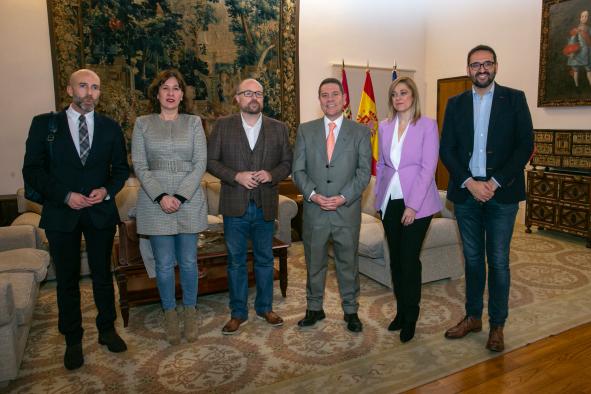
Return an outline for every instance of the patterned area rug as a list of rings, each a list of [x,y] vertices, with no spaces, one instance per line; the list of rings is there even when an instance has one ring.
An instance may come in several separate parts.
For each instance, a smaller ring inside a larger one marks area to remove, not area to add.
[[[62,365],[64,341],[58,332],[55,290],[50,283],[42,288],[19,377],[3,390],[16,393],[46,392],[59,393],[200,393],[259,392],[303,393],[334,392],[353,393],[402,391],[444,376],[495,356],[484,349],[489,325],[482,332],[454,341],[443,339],[444,330],[463,317],[464,279],[441,281],[424,285],[421,314],[415,338],[405,345],[400,342],[397,334],[389,333],[386,328],[394,315],[394,300],[390,290],[363,276],[361,282],[360,316],[364,324],[363,333],[356,335],[345,330],[334,269],[329,270],[325,306],[328,317],[313,329],[302,331],[295,325],[305,312],[305,268],[302,245],[296,242],[289,250],[289,283],[287,297],[282,298],[276,281],[275,309],[286,321],[282,328],[274,328],[255,318],[252,309],[250,320],[238,336],[222,337],[220,330],[228,318],[227,293],[199,297],[200,337],[196,343],[171,347],[166,343],[161,325],[162,315],[158,304],[132,308],[129,327],[124,329],[120,318],[118,330],[127,342],[130,350],[118,356],[97,343],[97,333],[94,324],[95,312],[90,284],[85,280],[82,287],[83,302],[85,366],[74,372],[68,372]],[[510,317],[506,329],[506,346],[509,351],[591,320],[591,252],[581,239],[544,232],[525,235],[522,225],[517,227],[512,246],[512,280]]]

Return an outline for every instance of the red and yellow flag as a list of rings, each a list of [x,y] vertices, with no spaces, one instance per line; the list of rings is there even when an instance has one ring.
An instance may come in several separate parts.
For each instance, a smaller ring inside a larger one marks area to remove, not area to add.
[[[369,69],[367,71],[364,86],[361,97],[358,113],[356,119],[358,123],[366,124],[371,132],[372,167],[372,175],[376,175],[376,165],[378,157],[378,122],[376,105],[372,82]]]
[[[352,115],[350,107],[350,99],[348,86],[346,73],[344,64],[344,60],[343,59],[342,68],[342,81],[341,81],[344,93],[345,98],[343,106],[343,114],[345,118],[350,119],[351,119]]]

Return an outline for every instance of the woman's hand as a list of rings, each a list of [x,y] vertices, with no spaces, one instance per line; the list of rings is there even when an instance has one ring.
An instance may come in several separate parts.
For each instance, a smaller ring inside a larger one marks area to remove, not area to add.
[[[405,226],[407,226],[413,223],[415,219],[416,213],[416,211],[411,208],[407,207],[406,207],[404,211],[401,219],[401,223]]]
[[[168,195],[165,196],[164,195],[160,201],[161,210],[162,209],[165,213],[170,214],[176,212],[180,208],[181,204],[181,203],[176,197]]]

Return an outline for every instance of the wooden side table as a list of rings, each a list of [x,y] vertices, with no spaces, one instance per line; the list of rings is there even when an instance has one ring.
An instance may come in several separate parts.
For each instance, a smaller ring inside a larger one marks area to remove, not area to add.
[[[149,278],[139,251],[139,238],[136,232],[135,220],[131,219],[119,224],[119,244],[115,249],[114,270],[119,291],[119,304],[125,328],[128,326],[129,316],[129,309],[133,306],[157,302],[160,300],[155,278]],[[198,291],[200,295],[224,291],[228,289],[226,264],[227,266],[227,252],[222,234],[205,232],[205,236],[210,238],[209,240],[201,238],[198,248],[198,265],[206,270],[205,276],[199,279]],[[281,294],[285,298],[288,283],[287,266],[287,250],[289,246],[274,237],[273,244],[273,256],[279,260],[279,268],[275,273],[275,279],[279,279]],[[252,250],[249,246],[248,255],[248,266],[249,286],[254,285],[253,256]],[[178,266],[175,270],[176,278],[176,297],[181,299],[182,293],[178,276]]]

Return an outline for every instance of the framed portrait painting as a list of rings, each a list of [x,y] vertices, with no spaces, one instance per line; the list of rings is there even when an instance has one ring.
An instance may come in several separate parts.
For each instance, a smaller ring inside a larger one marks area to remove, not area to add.
[[[187,84],[186,100],[191,108],[191,112],[202,116],[207,134],[216,118],[238,111],[233,100],[237,84],[244,78],[255,78],[261,82],[265,92],[264,111],[267,115],[286,122],[294,140],[299,118],[297,39],[298,15],[298,0],[47,0],[57,109],[61,110],[70,102],[65,90],[69,75],[78,68],[91,68],[101,76],[102,92],[98,110],[110,116],[120,123],[129,142],[136,116],[148,113],[147,90],[151,82],[160,71],[169,68],[179,69]]]
[[[591,106],[591,0],[543,0],[538,91],[538,107],[566,106]]]

